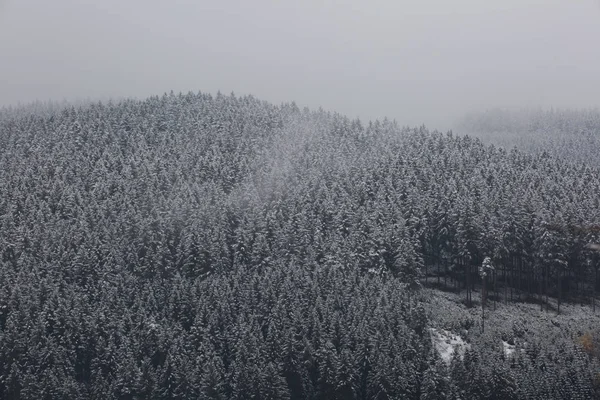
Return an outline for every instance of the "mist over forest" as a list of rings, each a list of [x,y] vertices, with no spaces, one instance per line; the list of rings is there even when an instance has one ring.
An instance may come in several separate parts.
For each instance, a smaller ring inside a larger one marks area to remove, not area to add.
[[[600,76],[600,53],[595,51],[600,33],[600,6],[596,0],[567,2],[563,0],[445,1],[439,0],[309,1],[280,4],[271,0],[213,2],[180,0],[169,3],[153,0],[108,0],[98,3],[69,0],[4,0],[0,2],[0,106],[37,101],[114,100],[135,97],[141,99],[163,93],[197,91],[255,96],[275,104],[294,100],[301,107],[330,109],[364,121],[387,118],[408,126],[425,126],[443,131],[455,128],[454,123],[468,112],[499,108],[599,108]]]

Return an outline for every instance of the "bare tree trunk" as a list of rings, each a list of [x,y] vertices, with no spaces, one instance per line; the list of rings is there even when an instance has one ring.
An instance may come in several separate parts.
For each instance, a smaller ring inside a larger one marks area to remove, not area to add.
[[[507,302],[507,291],[508,287],[507,280],[507,265],[505,264],[503,269],[504,279],[504,299],[505,305]]]
[[[557,287],[558,291],[557,310],[557,314],[560,314],[561,296],[562,296],[561,285],[561,275],[560,271],[561,270],[557,271]]]
[[[440,281],[440,264],[439,260],[436,260],[437,268],[437,281],[439,287]]]
[[[464,259],[465,258],[461,258],[461,262],[465,276],[465,288],[467,291],[468,292],[470,286],[469,285],[469,281],[468,266]]]
[[[497,288],[497,274],[495,269],[494,272],[494,283],[493,281],[494,290],[493,288],[494,294],[494,311],[496,311],[496,303],[498,295]]]
[[[475,289],[475,285],[476,281],[471,275],[471,279],[472,291],[476,290]],[[470,260],[470,265],[469,269],[472,275],[473,269],[474,264],[473,263],[475,259],[471,259],[473,260]],[[477,262],[476,264],[478,264]]]
[[[546,301],[546,311],[548,311],[548,305],[549,307],[548,300],[549,302],[548,295],[548,268],[549,267],[545,266],[545,271],[544,286]]]
[[[527,275],[527,286],[528,296],[532,298],[534,297],[533,286],[533,272],[532,267],[530,264],[530,269]]]
[[[593,312],[595,313],[595,304],[596,290],[598,278],[598,269],[596,265],[595,272],[595,277],[592,293]]]
[[[521,289],[523,289],[523,277],[521,274],[521,257],[517,256],[516,262],[517,266],[517,288],[519,297],[519,301],[521,301]]]
[[[465,274],[465,280],[466,296],[467,304],[470,308],[471,303],[470,302],[470,294],[469,269],[468,271],[470,265],[464,264],[464,260],[463,263],[463,267]]]
[[[585,305],[584,304],[584,296],[580,294],[580,286],[578,276],[579,278],[579,274],[577,274],[573,271],[572,275],[574,278],[575,279],[576,293],[577,296],[580,296],[581,300],[581,306]],[[571,286],[569,282],[569,292],[571,287]]]
[[[543,278],[543,274],[542,272],[542,277],[540,277],[538,281],[539,297],[540,307],[540,311],[543,311],[543,301],[542,288]]]
[[[444,260],[444,286],[447,290],[447,281],[448,269],[448,265],[446,260]]]
[[[486,277],[484,276],[482,280],[482,292],[481,296],[482,312],[482,334],[484,331],[485,317],[485,313],[484,309],[485,305],[485,297]]]
[[[472,284],[471,282],[473,278],[471,272],[471,265],[470,261],[467,261],[468,265],[468,283],[469,285],[468,289],[469,297],[469,306],[472,306]]]
[[[513,300],[513,295],[514,277],[514,265],[515,264],[511,265],[510,276],[510,297],[511,303]]]

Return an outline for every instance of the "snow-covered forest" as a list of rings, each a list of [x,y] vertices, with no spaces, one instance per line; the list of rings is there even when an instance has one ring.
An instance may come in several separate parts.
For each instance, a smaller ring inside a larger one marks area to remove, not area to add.
[[[67,106],[35,105],[2,109],[0,118],[0,399],[455,399],[591,399],[600,397],[600,310],[596,310],[599,259],[591,244],[600,242],[600,113],[583,111],[477,115],[466,119],[469,130],[482,135],[528,132],[511,150],[475,137],[404,127],[391,120],[364,122],[321,110],[300,109],[294,103],[275,105],[247,96],[172,93],[146,99]],[[441,353],[435,339],[443,329],[470,343],[463,352]],[[528,320],[535,311],[536,321],[551,315],[554,332]],[[489,322],[472,315],[481,308]],[[579,320],[569,319],[576,308]]]

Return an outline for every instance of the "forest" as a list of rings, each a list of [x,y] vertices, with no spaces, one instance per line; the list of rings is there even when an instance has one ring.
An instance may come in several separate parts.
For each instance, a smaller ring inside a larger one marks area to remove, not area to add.
[[[36,104],[0,109],[0,399],[600,399],[600,311],[597,307],[600,229],[600,113],[592,111],[497,111],[467,116],[459,133],[407,127],[388,119],[365,122],[332,112],[298,107],[295,103],[271,104],[251,96],[173,92],[156,97],[69,105]],[[442,357],[434,339],[436,329],[447,329],[470,343],[464,352]],[[564,323],[574,308],[582,315],[581,323]],[[557,329],[539,328],[546,317]],[[488,313],[490,324],[472,316]],[[503,351],[501,339],[518,350]]]

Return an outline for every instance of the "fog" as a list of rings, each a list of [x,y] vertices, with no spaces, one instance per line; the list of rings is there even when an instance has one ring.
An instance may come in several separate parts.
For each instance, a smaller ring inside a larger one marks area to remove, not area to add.
[[[319,107],[366,119],[388,116],[404,124],[420,124],[445,129],[463,112],[494,107],[542,106],[547,107],[588,107],[600,104],[600,3],[596,0],[507,0],[497,1],[465,0],[343,0],[268,1],[264,0],[203,1],[185,0],[105,0],[98,2],[75,0],[0,0],[0,106],[38,100],[108,99],[128,96],[143,97],[173,90],[250,94],[276,103],[295,100],[300,106]]]

